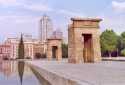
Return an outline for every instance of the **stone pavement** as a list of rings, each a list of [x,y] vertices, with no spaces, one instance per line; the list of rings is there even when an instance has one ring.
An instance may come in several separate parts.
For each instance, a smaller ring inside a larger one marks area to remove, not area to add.
[[[125,61],[125,57],[102,57],[102,60],[107,61]]]
[[[92,63],[80,64],[70,64],[66,62],[47,61],[28,61],[28,63],[29,63],[43,69],[47,70],[47,71],[55,73],[57,75],[65,77],[63,78],[68,78],[81,83],[81,85],[125,85],[125,62],[120,62],[116,61],[118,62],[112,61],[103,61],[98,63],[90,64]]]

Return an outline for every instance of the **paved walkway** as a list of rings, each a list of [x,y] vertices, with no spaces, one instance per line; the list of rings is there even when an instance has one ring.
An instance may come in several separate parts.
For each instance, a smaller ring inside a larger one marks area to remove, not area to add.
[[[102,57],[102,60],[107,61],[125,61],[125,57]]]
[[[53,72],[60,76],[66,77],[77,81],[79,82],[88,83],[88,85],[125,85],[125,62],[105,61],[99,63],[89,64],[91,63],[85,64],[71,64],[64,62],[60,62],[50,61],[52,62],[44,61],[27,61],[30,63],[36,66],[51,72]]]

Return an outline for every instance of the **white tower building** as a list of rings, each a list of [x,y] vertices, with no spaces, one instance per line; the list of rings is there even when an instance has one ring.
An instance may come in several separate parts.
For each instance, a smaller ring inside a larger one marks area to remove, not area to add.
[[[52,35],[53,29],[52,21],[51,20],[48,16],[44,15],[41,19],[40,21],[40,25],[39,36],[40,41],[44,43],[45,41],[46,43],[47,38],[48,38]]]

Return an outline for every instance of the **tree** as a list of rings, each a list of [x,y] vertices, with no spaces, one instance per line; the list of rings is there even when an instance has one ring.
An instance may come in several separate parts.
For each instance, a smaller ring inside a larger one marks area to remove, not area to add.
[[[118,40],[117,43],[118,41],[117,46],[118,52],[117,50],[119,56],[120,54],[121,56],[121,50],[124,49],[124,45],[125,47],[123,40],[124,39],[120,36],[118,36]]]
[[[121,48],[124,49],[125,47],[125,32],[121,33]]]
[[[125,50],[124,48],[121,52],[122,55],[125,56]]]
[[[43,54],[39,53],[35,53],[35,58],[37,59],[46,58],[46,54],[44,52]]]
[[[106,30],[101,34],[100,39],[101,37],[101,50],[102,52],[106,52],[106,50],[111,58],[111,54],[112,52],[117,50],[117,42],[118,44],[117,39],[118,39],[116,33],[112,30]]]
[[[123,51],[125,48],[125,32],[123,32],[123,34],[122,32],[120,36],[118,36],[118,42],[117,46],[119,55],[123,55]]]
[[[42,57],[41,53],[35,53],[35,58],[38,59],[42,58]]]
[[[25,57],[24,52],[24,44],[23,39],[23,35],[21,33],[21,38],[19,43],[18,54],[18,58],[20,59],[24,59],[24,55]]]
[[[68,44],[63,43],[62,46],[62,57],[64,58],[68,58]]]

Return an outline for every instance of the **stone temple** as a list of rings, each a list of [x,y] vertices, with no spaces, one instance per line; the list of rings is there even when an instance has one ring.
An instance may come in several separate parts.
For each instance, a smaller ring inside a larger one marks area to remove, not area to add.
[[[48,60],[56,59],[58,61],[62,60],[62,49],[61,44],[62,46],[62,39],[60,38],[48,38],[47,41],[47,54],[46,52]]]
[[[100,40],[99,36],[100,36],[99,26],[99,22],[103,20],[99,19],[95,18],[96,19],[90,18],[71,18],[72,23],[73,24],[69,25],[68,32],[68,62],[71,63],[86,63],[91,62],[89,63],[101,61],[101,57],[100,44]]]

